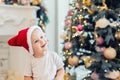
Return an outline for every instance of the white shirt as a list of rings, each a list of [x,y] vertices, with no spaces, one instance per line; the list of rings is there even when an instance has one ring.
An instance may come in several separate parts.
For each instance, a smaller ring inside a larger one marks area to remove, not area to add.
[[[52,52],[47,52],[44,57],[40,58],[35,58],[31,55],[30,54],[26,61],[25,67],[25,71],[24,76],[32,76],[33,78],[33,80],[54,80],[56,73],[56,71],[62,67],[63,67],[64,64],[63,63],[61,59],[57,54],[58,53]]]

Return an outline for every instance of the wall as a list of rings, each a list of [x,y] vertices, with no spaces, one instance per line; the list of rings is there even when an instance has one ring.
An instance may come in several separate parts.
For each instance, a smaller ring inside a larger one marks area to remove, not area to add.
[[[48,11],[48,15],[50,20],[50,22],[47,26],[46,29],[47,27],[46,31],[49,42],[49,49],[52,50],[56,51],[56,52],[60,53],[62,45],[59,44],[61,43],[60,36],[61,32],[62,33],[64,25],[64,21],[65,17],[67,14],[67,13],[69,6],[69,0],[55,0],[47,1],[49,0],[44,0],[44,6],[45,4]]]
[[[46,31],[47,37],[49,41],[49,49],[55,51],[56,51],[56,44],[55,46],[56,42],[56,25],[57,21],[56,14],[56,0],[45,0],[43,1],[45,8],[46,6],[46,8],[48,12],[49,21],[51,21],[49,23],[46,27]]]
[[[58,0],[57,2],[58,6],[57,17],[58,15],[57,21],[58,19],[57,26],[57,32],[58,30],[57,34],[58,32],[57,37],[58,41],[57,42],[57,49],[58,53],[62,53],[61,52],[63,46],[64,45],[60,43],[62,43],[62,39],[60,39],[60,36],[63,32],[64,34],[64,23],[65,17],[67,14],[69,7],[69,0]]]
[[[46,28],[46,31],[49,42],[49,49],[57,52],[60,53],[62,47],[61,42],[60,36],[62,32],[63,34],[64,21],[65,17],[67,14],[67,13],[69,6],[69,0],[44,0],[43,2],[45,6],[48,11],[48,16],[50,20],[50,21]]]

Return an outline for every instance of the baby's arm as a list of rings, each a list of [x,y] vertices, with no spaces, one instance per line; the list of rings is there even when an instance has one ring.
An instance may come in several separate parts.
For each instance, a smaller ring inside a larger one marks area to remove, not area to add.
[[[56,80],[63,80],[64,74],[64,66],[63,68],[64,64],[61,58],[59,58],[61,57],[56,54],[58,53],[53,53],[54,57],[52,58],[54,58],[57,69],[55,78],[53,79]]]
[[[63,67],[59,69],[58,68],[56,75],[55,80],[63,80],[64,72],[64,68]]]
[[[24,76],[24,80],[33,80],[32,77],[28,76]]]

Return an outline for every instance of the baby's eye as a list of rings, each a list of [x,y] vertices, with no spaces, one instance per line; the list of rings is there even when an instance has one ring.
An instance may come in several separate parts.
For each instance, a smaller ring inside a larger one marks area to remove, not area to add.
[[[36,43],[40,40],[35,40],[34,43]]]

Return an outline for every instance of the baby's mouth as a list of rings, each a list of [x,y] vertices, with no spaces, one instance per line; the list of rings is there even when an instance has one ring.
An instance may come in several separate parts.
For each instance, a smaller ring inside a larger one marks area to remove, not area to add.
[[[46,43],[40,47],[42,47],[42,48],[46,46],[47,43]]]

